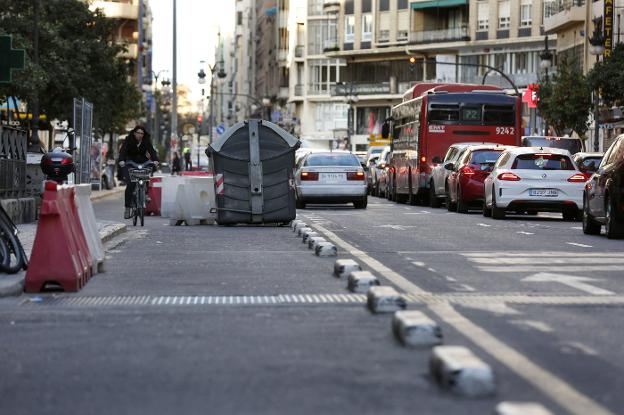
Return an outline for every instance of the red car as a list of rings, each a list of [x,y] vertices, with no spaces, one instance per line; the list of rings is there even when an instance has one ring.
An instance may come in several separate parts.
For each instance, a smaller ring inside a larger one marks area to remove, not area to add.
[[[449,211],[456,211],[460,213],[467,213],[469,208],[476,208],[481,209],[484,199],[484,180],[490,173],[500,154],[505,150],[513,146],[493,145],[473,145],[465,148],[456,163],[447,163],[444,167],[450,171],[446,185],[446,206]]]

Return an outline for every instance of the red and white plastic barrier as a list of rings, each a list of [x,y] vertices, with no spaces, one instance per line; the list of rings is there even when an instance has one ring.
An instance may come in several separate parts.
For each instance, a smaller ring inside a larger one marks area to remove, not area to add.
[[[75,186],[75,200],[81,225],[85,236],[92,259],[92,270],[93,274],[103,271],[105,255],[98,228],[94,210],[90,198],[92,190],[90,184],[80,184]]]
[[[148,195],[150,199],[146,207],[146,214],[150,215],[161,216],[162,196],[163,185],[162,180],[163,180],[162,176],[156,176],[150,178],[150,183],[148,191]]]

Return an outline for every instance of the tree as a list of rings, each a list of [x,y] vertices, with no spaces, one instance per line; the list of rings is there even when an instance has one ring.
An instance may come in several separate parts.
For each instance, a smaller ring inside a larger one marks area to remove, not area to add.
[[[25,70],[14,73],[13,83],[0,86],[0,100],[9,96],[15,96],[29,103],[38,91],[41,111],[47,115],[48,119],[71,120],[73,98],[83,97],[94,104],[94,127],[104,131],[120,131],[130,119],[137,117],[140,107],[140,94],[134,85],[128,81],[129,70],[125,62],[118,57],[124,47],[114,42],[115,24],[98,10],[94,11],[89,10],[87,2],[72,0],[41,1],[39,39],[39,65],[32,64],[32,3],[21,0],[3,0],[3,10],[0,14],[0,34],[12,34],[14,47],[26,49],[27,55]]]
[[[600,91],[600,95],[605,105],[610,107],[616,105],[624,105],[624,44],[618,43],[612,52],[611,56],[602,61],[597,63],[588,74],[588,80],[593,91]]]
[[[583,137],[588,128],[588,115],[592,107],[591,90],[589,83],[579,67],[575,62],[564,58],[560,60],[556,73],[552,77],[552,81],[546,82],[540,79],[538,94],[538,109],[542,117],[560,134],[571,130]]]

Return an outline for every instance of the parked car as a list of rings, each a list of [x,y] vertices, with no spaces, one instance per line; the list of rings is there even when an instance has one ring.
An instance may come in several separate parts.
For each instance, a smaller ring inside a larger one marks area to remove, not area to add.
[[[598,168],[601,162],[603,157],[603,153],[595,152],[580,152],[573,155],[573,160],[581,172],[586,175],[588,180]]]
[[[375,159],[374,163],[370,162],[369,165],[369,171],[368,171],[370,187],[370,192],[372,195],[379,196],[378,187],[379,189],[379,178],[383,169],[386,167],[388,160],[388,155],[390,152],[390,147],[388,146],[377,156],[372,156],[371,161]]]
[[[429,186],[429,202],[431,208],[439,208],[446,196],[446,180],[450,171],[444,168],[446,164],[456,162],[464,149],[470,145],[489,144],[496,145],[494,143],[464,142],[451,145],[448,149],[443,160],[436,157],[431,161],[436,164],[432,171]]]
[[[554,148],[519,147],[507,150],[501,154],[496,163],[493,170],[484,182],[485,198],[483,213],[486,217],[490,216],[496,219],[503,219],[507,211],[513,211],[517,213],[533,213],[541,211],[553,211],[562,213],[564,220],[573,220],[580,219],[583,195],[586,178],[577,168],[567,150]]]
[[[459,213],[467,213],[469,208],[473,208],[477,207],[482,210],[484,197],[484,180],[490,174],[496,161],[503,151],[511,148],[510,146],[492,145],[470,145],[464,149],[459,159],[455,162],[449,162],[443,166],[449,173],[447,180],[446,191],[446,206],[449,211],[455,210]]]
[[[587,183],[585,187],[583,201],[583,230],[585,234],[598,235],[603,225],[605,226],[606,234],[609,239],[624,238],[624,135],[619,135],[606,152],[598,169]]]
[[[374,156],[380,156],[383,151],[390,146],[385,146],[381,145],[383,146],[369,146],[367,152],[367,157],[366,155],[367,160]]]
[[[295,174],[296,196],[296,207],[301,209],[305,207],[307,203],[353,203],[356,209],[367,208],[367,183],[366,174],[358,159],[354,154],[337,152],[312,152],[303,157],[297,166]]]
[[[566,137],[542,136],[523,136],[521,140],[521,146],[528,147],[558,148],[568,150],[572,155],[584,151],[583,141],[579,138],[564,136]]]
[[[383,168],[380,167],[379,174],[376,187],[375,192],[378,197],[382,197],[390,200],[390,194],[389,189],[391,188],[389,181],[391,177],[391,171],[392,167],[390,166],[389,162],[392,156],[392,152],[388,151],[385,155],[383,161]]]

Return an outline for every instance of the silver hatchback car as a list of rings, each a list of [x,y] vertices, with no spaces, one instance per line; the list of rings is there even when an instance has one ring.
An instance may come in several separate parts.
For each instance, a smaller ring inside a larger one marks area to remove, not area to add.
[[[315,152],[307,155],[299,161],[295,173],[296,195],[296,208],[305,208],[306,203],[353,203],[356,209],[364,209],[367,205],[367,181],[366,173],[355,155],[343,152]]]

